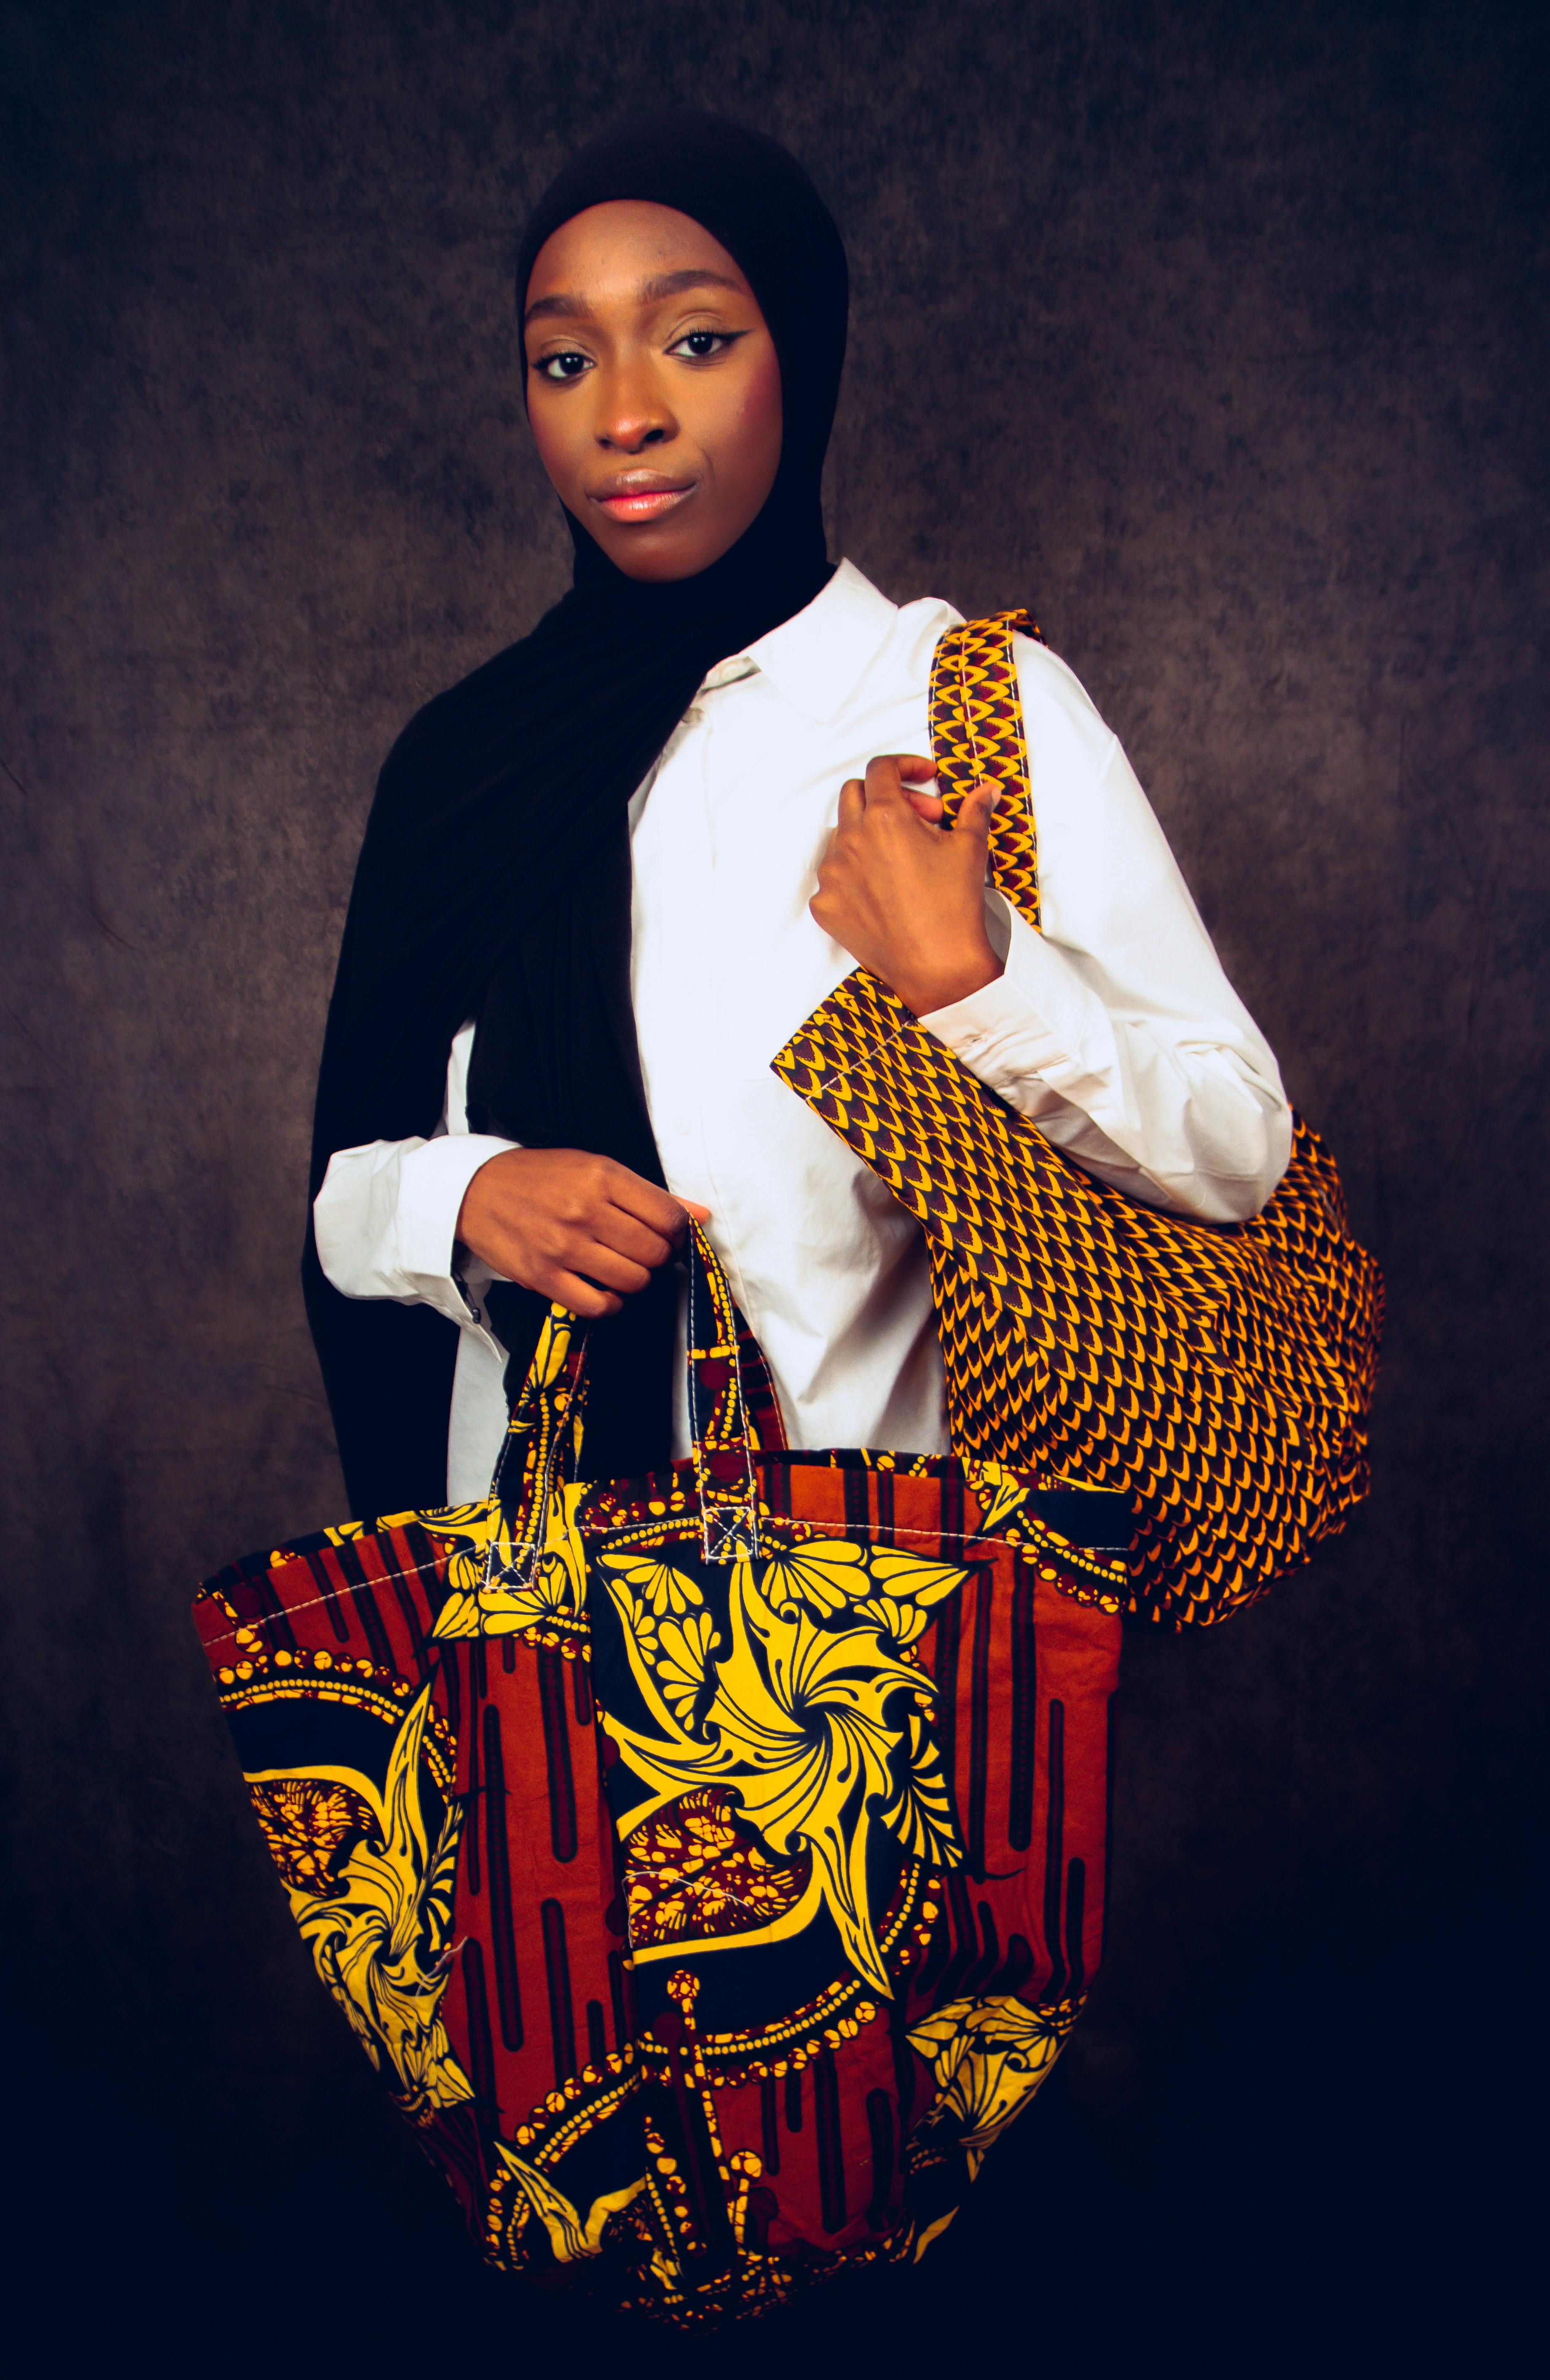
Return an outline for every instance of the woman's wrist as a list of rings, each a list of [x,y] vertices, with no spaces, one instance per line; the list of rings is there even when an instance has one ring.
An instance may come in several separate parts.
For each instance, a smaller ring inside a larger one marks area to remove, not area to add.
[[[1000,977],[1004,966],[986,938],[980,947],[954,958],[937,960],[916,971],[902,974],[890,986],[916,1017],[929,1014],[965,1000]]]

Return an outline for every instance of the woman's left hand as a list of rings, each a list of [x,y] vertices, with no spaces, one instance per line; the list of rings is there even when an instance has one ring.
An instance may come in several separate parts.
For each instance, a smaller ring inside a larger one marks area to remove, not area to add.
[[[969,792],[951,828],[942,826],[943,802],[916,788],[935,775],[933,761],[914,754],[874,758],[863,780],[848,780],[841,793],[838,824],[818,868],[818,889],[809,905],[815,920],[920,1016],[965,998],[999,976],[1002,970],[986,933],[984,900],[989,828],[997,788],[987,781]]]

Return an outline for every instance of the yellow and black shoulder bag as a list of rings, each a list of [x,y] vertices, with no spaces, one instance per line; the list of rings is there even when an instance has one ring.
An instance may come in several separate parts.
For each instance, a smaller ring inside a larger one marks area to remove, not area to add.
[[[775,1069],[921,1221],[929,1246],[954,1449],[1129,1495],[1137,1523],[1129,1562],[1129,1610],[1171,1625],[1212,1623],[1251,1601],[1338,1530],[1367,1488],[1366,1417],[1374,1386],[1382,1311],[1381,1274],[1350,1233],[1338,1173],[1326,1148],[1300,1117],[1288,1172],[1263,1214],[1247,1223],[1213,1225],[1144,1208],[1084,1172],[973,1075],[875,977],[857,969],[814,1014],[774,1061]],[[1036,836],[1012,638],[1037,631],[1025,613],[1007,613],[949,631],[938,647],[929,698],[933,747],[950,819],[973,784],[988,778],[1002,786],[989,841],[994,884],[1033,927],[1039,925]]]

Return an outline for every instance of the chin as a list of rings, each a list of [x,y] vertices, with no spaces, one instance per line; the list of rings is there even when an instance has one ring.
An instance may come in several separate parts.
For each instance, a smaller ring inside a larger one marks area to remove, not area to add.
[[[610,552],[610,558],[625,576],[640,583],[667,583],[696,576],[709,566],[725,548],[718,548],[707,554],[696,550],[670,549],[646,552],[636,547]]]

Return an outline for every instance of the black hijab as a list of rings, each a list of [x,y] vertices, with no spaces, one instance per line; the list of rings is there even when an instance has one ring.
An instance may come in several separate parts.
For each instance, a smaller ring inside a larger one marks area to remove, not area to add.
[[[432,1134],[442,1111],[449,1042],[470,1016],[478,1019],[469,1080],[469,1126],[536,1147],[576,1147],[612,1157],[657,1183],[663,1179],[644,1099],[631,1007],[628,803],[710,668],[805,607],[829,578],[818,489],[846,341],[847,271],[837,228],[800,166],[777,142],[708,115],[674,110],[632,120],[587,147],[563,171],[535,210],[515,272],[519,313],[539,249],[573,215],[611,199],[651,200],[694,217],[734,257],[758,298],[781,363],[784,426],[781,459],[770,497],[738,545],[696,578],[658,585],[629,580],[567,512],[575,553],[572,589],[531,633],[421,710],[389,753],[366,827],[328,1020],[316,1109],[311,1195],[338,1148]],[[354,1512],[365,1515],[442,1503],[456,1328],[428,1308],[344,1298],[322,1276],[309,1226],[304,1269],[307,1300]],[[629,1476],[668,1460],[674,1281],[670,1268],[590,1335],[586,1466],[590,1476]],[[511,1357],[507,1384],[527,1368],[544,1307],[539,1296],[515,1287],[492,1293],[492,1321]]]

